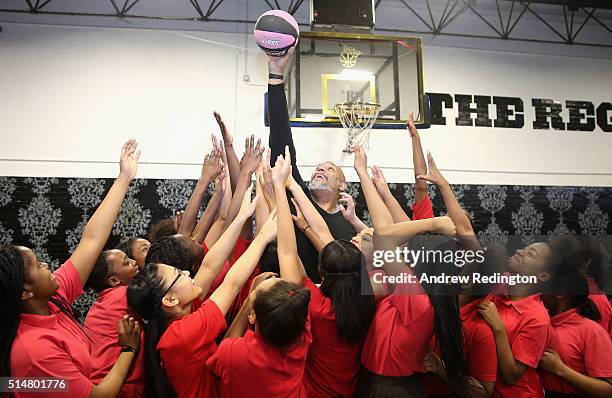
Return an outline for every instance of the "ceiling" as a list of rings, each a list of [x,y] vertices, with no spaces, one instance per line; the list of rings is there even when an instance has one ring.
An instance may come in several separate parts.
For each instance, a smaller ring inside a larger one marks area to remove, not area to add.
[[[591,57],[612,59],[612,0],[540,0],[532,1],[510,0],[375,0],[376,8],[376,31],[382,33],[400,33],[424,37],[425,45],[433,45]],[[53,0],[0,0],[0,24],[4,22],[160,29],[232,32],[249,32],[258,16],[271,8],[279,8],[292,12],[304,30],[310,27],[310,0]]]

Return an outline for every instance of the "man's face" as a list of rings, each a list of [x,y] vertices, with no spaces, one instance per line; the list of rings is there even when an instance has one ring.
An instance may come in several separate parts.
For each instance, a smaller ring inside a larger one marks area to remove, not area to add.
[[[340,168],[331,162],[325,162],[318,165],[311,176],[310,189],[317,190],[326,190],[342,192],[346,186],[344,174]]]

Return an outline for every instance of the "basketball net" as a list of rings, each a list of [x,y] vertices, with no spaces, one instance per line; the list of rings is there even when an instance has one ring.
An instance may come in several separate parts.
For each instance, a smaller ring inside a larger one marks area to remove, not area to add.
[[[380,108],[380,104],[365,102],[348,102],[346,103],[336,104],[334,108],[336,113],[340,120],[347,135],[346,147],[342,150],[345,152],[352,152],[352,147],[359,146],[369,149],[370,135],[371,130],[377,118]]]

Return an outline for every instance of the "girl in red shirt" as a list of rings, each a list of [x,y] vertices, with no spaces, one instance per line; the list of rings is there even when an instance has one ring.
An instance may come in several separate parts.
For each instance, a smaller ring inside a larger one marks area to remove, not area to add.
[[[225,259],[221,254],[230,251],[243,225],[253,214],[259,195],[250,203],[250,190],[246,190],[239,213],[226,231],[210,250],[194,278],[190,278],[188,272],[162,263],[150,263],[132,281],[128,287],[127,296],[129,307],[144,320],[145,394],[161,397],[215,397],[219,394],[216,381],[205,365],[206,360],[216,351],[215,339],[227,327],[224,317],[238,293],[253,271],[267,243],[275,237],[276,231],[275,213],[271,214],[259,233],[245,252],[229,271],[221,285],[202,303],[205,296],[216,277]],[[209,266],[207,261],[216,261],[216,266]]]
[[[131,318],[122,318],[119,324],[119,344],[125,348],[106,377],[96,384],[91,382],[92,360],[90,354],[91,342],[71,312],[70,307],[76,298],[83,293],[83,286],[108,238],[130,183],[136,175],[139,153],[135,140],[129,140],[122,148],[119,176],[85,227],[81,240],[71,257],[54,273],[49,272],[47,263],[40,261],[31,249],[19,246],[0,247],[0,305],[3,321],[0,327],[0,377],[41,377],[62,378],[66,380],[71,395],[82,397],[115,397],[119,393],[139,346],[139,325]],[[41,395],[34,393],[14,393],[18,397]]]
[[[311,295],[310,291],[289,280],[273,278],[264,281],[251,293],[249,303],[245,303],[218,350],[206,364],[221,380],[224,397],[241,398],[273,397],[278,398],[304,398],[309,397],[302,382],[308,349],[312,342],[312,338],[308,316],[308,308]],[[287,148],[285,161],[280,155],[273,172],[273,176],[280,222],[279,227],[284,232],[277,237],[277,251],[281,275],[285,275],[287,270],[298,262],[295,235],[285,193],[285,181],[291,170],[289,153]],[[246,330],[248,324],[253,325],[256,331]]]
[[[546,391],[546,397],[612,397],[612,366],[609,361],[612,356],[612,343],[607,332],[596,323],[600,316],[596,306],[588,297],[589,290],[587,281],[578,270],[570,270],[553,278],[552,287],[555,291],[555,295],[543,295],[543,300],[550,313],[553,331],[550,345],[542,357],[539,365],[542,384]]]
[[[419,283],[406,281],[394,284],[394,292],[380,301],[364,345],[361,358],[364,371],[359,381],[356,397],[425,397],[424,393],[416,373],[425,371],[423,361],[434,333],[440,343],[442,356],[450,381],[461,389],[467,388],[468,379],[466,366],[463,356],[461,329],[457,297],[449,294],[440,295],[423,289]],[[443,217],[396,223],[377,191],[367,172],[367,160],[362,147],[355,147],[355,169],[360,179],[374,228],[374,250],[393,252],[417,234],[425,232],[435,232],[456,235],[456,227],[449,217]],[[383,268],[387,276],[410,278],[416,276],[408,265],[395,257],[390,261],[383,261]],[[449,208],[449,214],[458,220],[465,217],[463,211],[457,219],[456,210]]]

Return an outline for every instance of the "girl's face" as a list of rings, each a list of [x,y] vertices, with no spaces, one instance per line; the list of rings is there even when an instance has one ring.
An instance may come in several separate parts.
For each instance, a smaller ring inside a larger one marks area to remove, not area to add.
[[[536,276],[541,279],[545,279],[550,276],[546,265],[547,256],[552,253],[548,244],[542,242],[538,242],[529,245],[522,249],[518,249],[509,259],[507,268],[511,272],[526,276]]]
[[[109,284],[112,286],[123,285],[127,285],[139,271],[136,261],[131,259],[121,250],[114,249],[107,252],[107,260],[110,277],[109,278]]]
[[[150,242],[146,239],[138,238],[132,243],[131,250],[133,258],[137,264],[139,269],[143,268],[145,264],[145,259],[148,252],[150,246]]]
[[[164,288],[166,291],[162,299],[164,310],[174,313],[178,311],[181,312],[186,309],[190,311],[191,303],[202,294],[202,287],[195,285],[194,281],[190,276],[189,271],[181,271],[180,269],[164,264],[158,264],[158,275],[162,278]]]
[[[22,300],[32,299],[41,299],[48,300],[57,290],[59,286],[52,272],[50,271],[47,263],[39,261],[36,255],[31,249],[24,247],[19,247],[19,250],[24,257],[26,281],[24,284],[24,291],[22,294]]]

